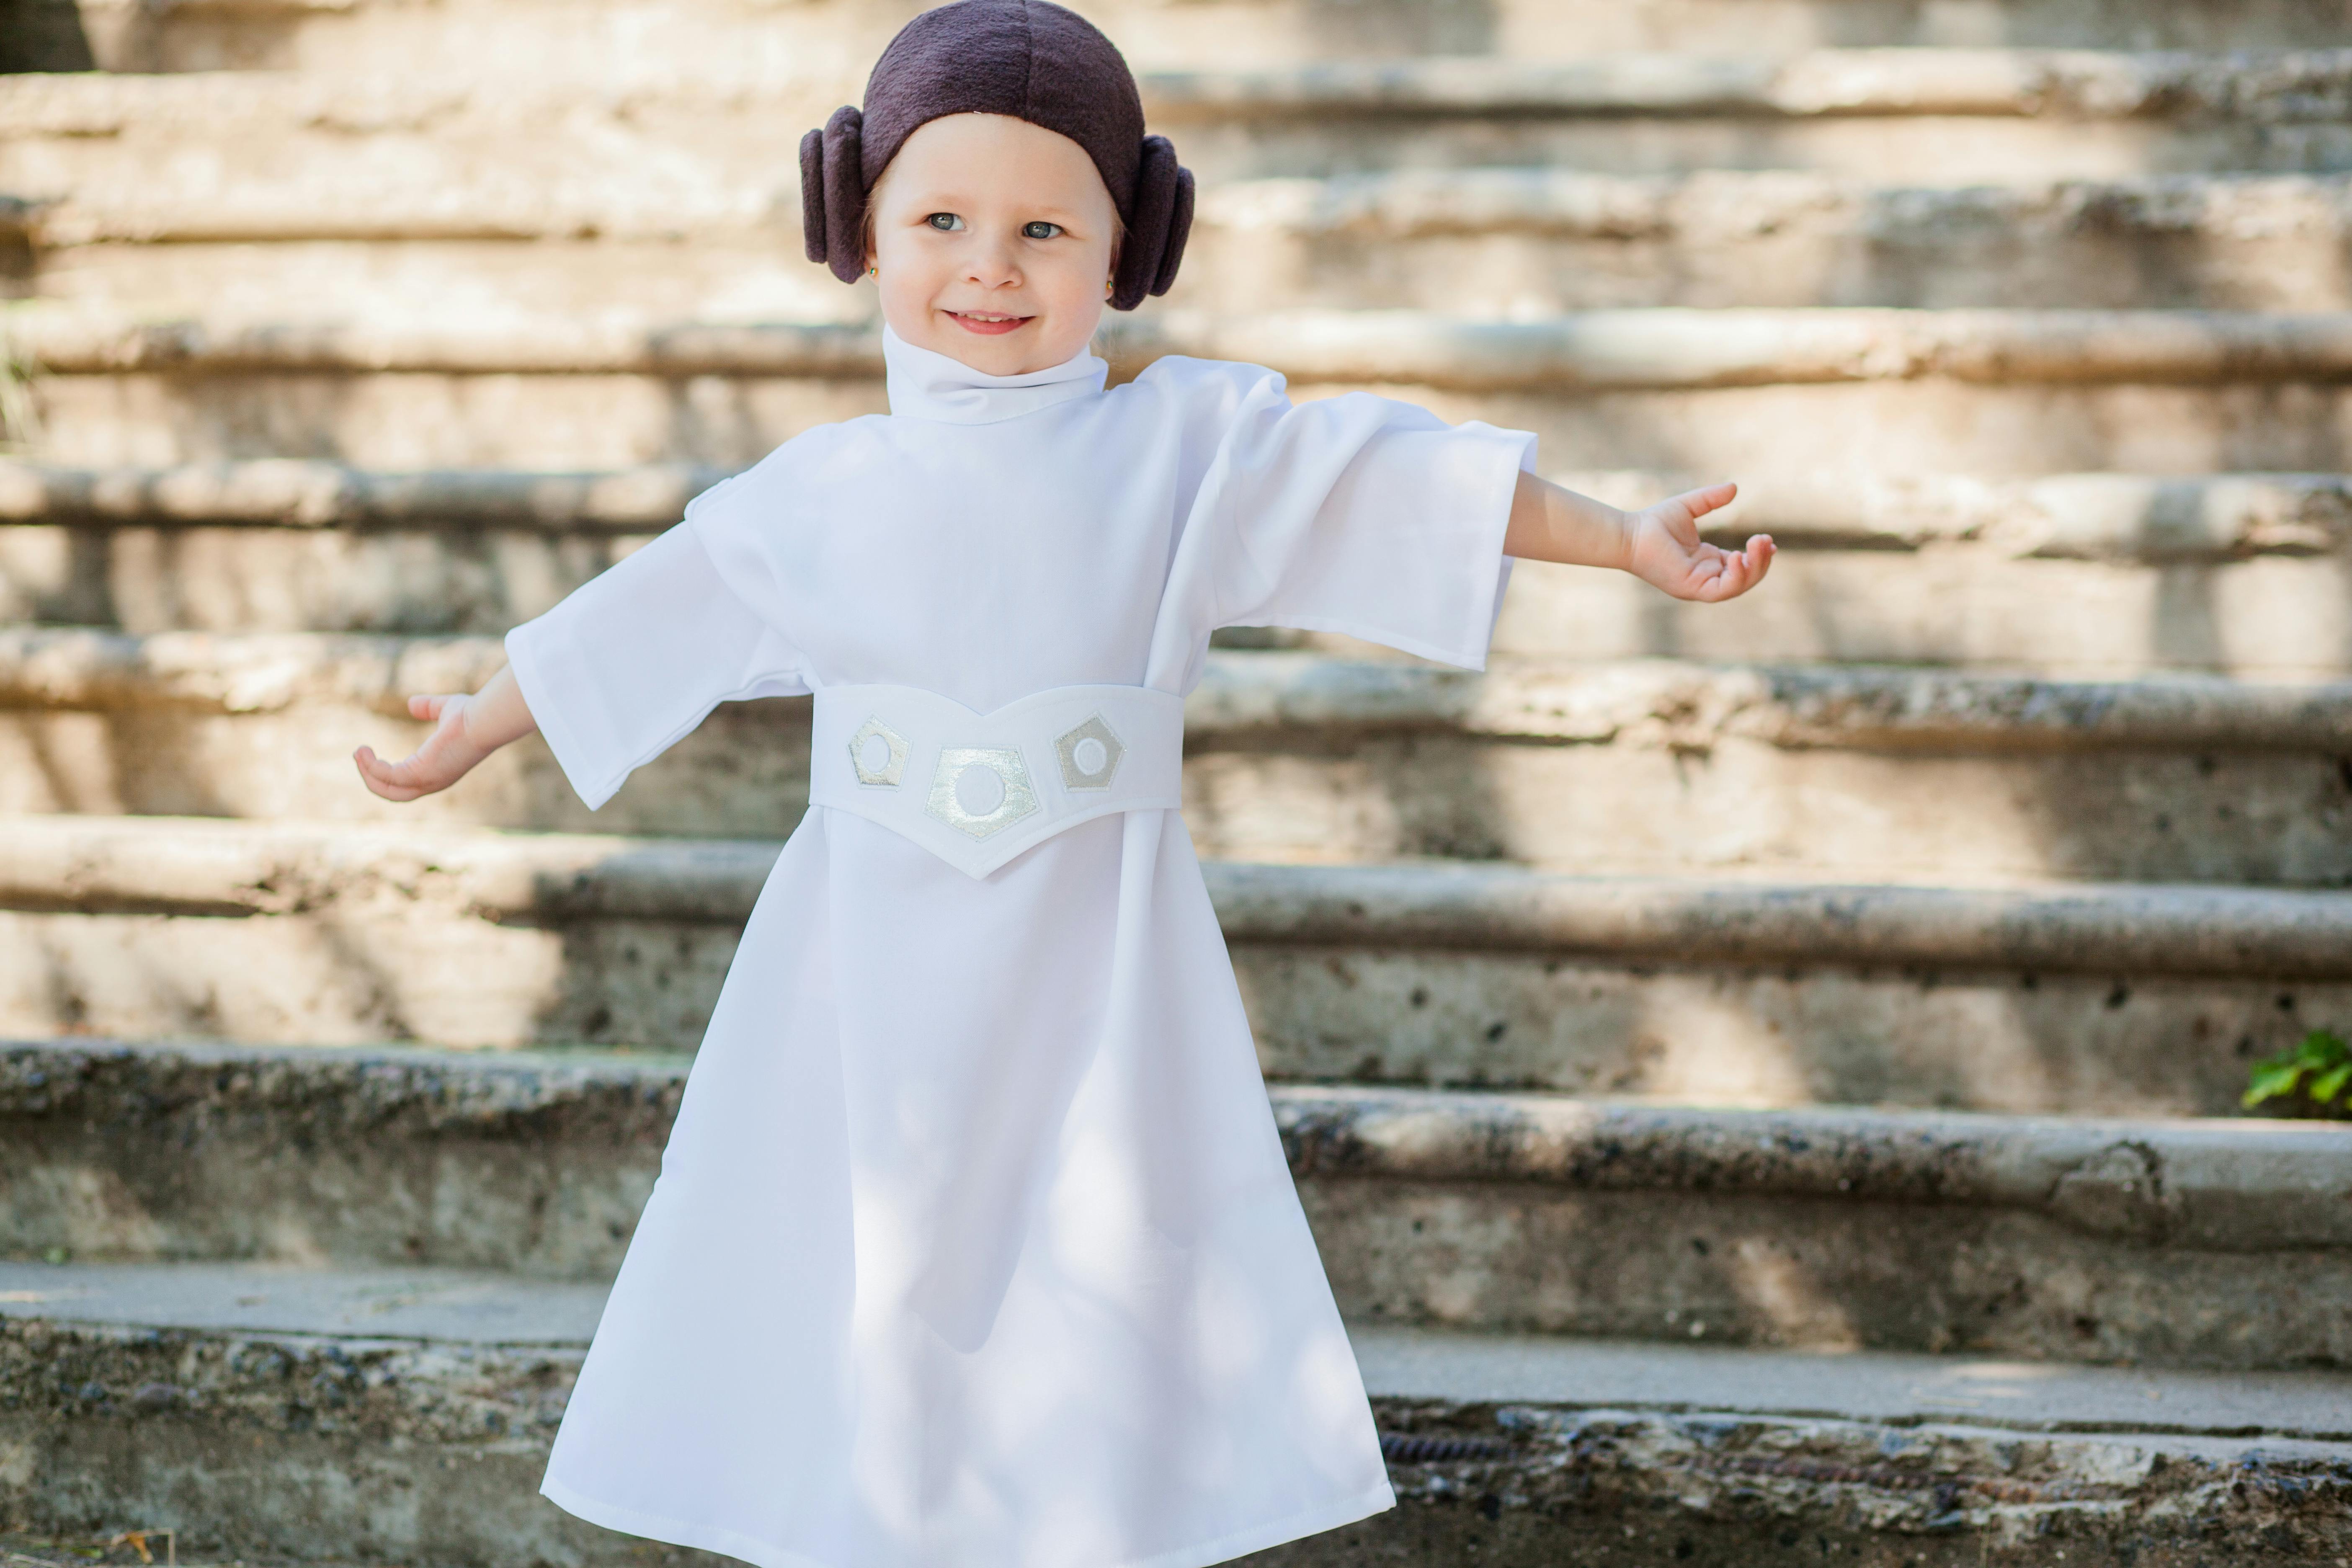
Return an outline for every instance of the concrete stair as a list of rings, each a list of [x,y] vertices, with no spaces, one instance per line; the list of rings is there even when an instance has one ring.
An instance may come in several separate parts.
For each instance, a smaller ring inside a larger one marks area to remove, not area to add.
[[[2352,682],[2264,687],[2199,675],[2101,683],[1861,665],[1726,668],[1665,661],[1495,660],[1484,674],[1300,651],[1220,651],[1187,706],[1186,821],[1202,854],[1243,860],[1354,862],[1430,856],[1495,859],[1586,873],[1989,879],[2060,877],[2335,887],[2352,883]],[[404,755],[429,728],[405,716],[408,691],[473,689],[504,661],[498,640],[30,629],[0,633],[0,745],[12,759],[0,811],[428,822],[729,837],[782,837],[800,820],[809,766],[804,700],[730,706],[635,777],[617,801],[588,814],[536,740],[501,754],[466,790],[416,806],[393,805],[353,787],[349,753],[362,741]],[[1948,803],[1964,794],[1974,806],[1956,820]]]
[[[1873,1352],[1832,1356],[1367,1328],[1355,1340],[1402,1506],[1360,1524],[1263,1554],[1270,1564],[1476,1561],[1519,1568],[1681,1561],[1725,1568],[1805,1551],[1874,1564],[2053,1559],[2193,1564],[2224,1539],[2254,1562],[2328,1562],[2347,1545],[2341,1496],[2351,1458],[2341,1376],[2159,1373]],[[27,1379],[27,1396],[0,1414],[34,1502],[19,1524],[50,1539],[4,1542],[37,1563],[58,1561],[58,1542],[125,1518],[206,1518],[179,1542],[258,1562],[670,1563],[729,1562],[593,1530],[531,1494],[604,1296],[601,1288],[435,1268],[0,1265],[0,1364]],[[217,1457],[232,1446],[251,1457],[232,1471]]]
[[[2352,894],[2243,888],[2066,883],[2002,889],[1573,877],[1468,866],[1212,866],[1211,884],[1270,1076],[1279,1079],[1521,1087],[1762,1106],[1869,1102],[2061,1113],[2230,1114],[2249,1060],[2286,1047],[2352,1004]],[[0,818],[0,1031],[291,1042],[421,1040],[487,1048],[588,1043],[689,1051],[698,1038],[774,844],[161,818]]]
[[[2024,477],[2099,468],[2163,474],[2235,469],[2331,471],[2352,345],[2352,316],[2158,311],[1594,311],[1526,323],[1396,312],[1311,311],[1237,320],[1167,312],[1105,335],[1123,373],[1167,352],[1227,356],[1245,345],[1309,394],[1372,386],[1412,395],[1450,417],[1480,417],[1537,431],[1563,468],[1719,467],[1780,479],[1835,470],[1865,436],[1873,471]],[[328,458],[365,468],[593,467],[661,460],[744,465],[807,426],[882,407],[874,334],[842,325],[666,324],[549,319],[146,323],[110,310],[20,310],[10,324],[17,353],[40,365],[41,456],[73,466],[161,465],[274,456]]]
[[[2336,262],[2347,228],[2345,174],[2183,174],[1964,186],[1885,184],[1787,169],[1630,177],[1537,166],[1388,170],[1348,176],[1241,180],[1204,192],[1176,298],[1192,308],[1235,313],[1335,304],[1449,311],[1469,301],[1513,320],[1589,309],[1845,307],[2345,310],[2352,301]],[[141,185],[0,204],[0,230],[38,258],[42,294],[87,305],[267,315],[289,299],[329,300],[372,313],[422,315],[462,299],[471,310],[509,313],[602,310],[621,289],[635,309],[671,320],[822,318],[851,298],[796,262],[798,213],[769,182],[713,187],[663,203],[636,186],[550,190],[476,172],[471,181],[359,200],[346,181],[182,193]]]
[[[2237,1122],[2109,1122],[1834,1110],[1757,1118],[1560,1099],[1278,1089],[1276,1112],[1343,1302],[1406,1507],[1269,1560],[1337,1563],[1369,1549],[1407,1561],[1643,1562],[1664,1554],[1729,1564],[1793,1542],[1867,1562],[1919,1561],[1922,1548],[2188,1563],[2218,1534],[2257,1531],[2278,1561],[2323,1561],[2347,1542],[2340,1499],[2352,1462],[2341,1373],[2261,1373],[2245,1358],[2333,1342],[2352,1152],[2325,1130]],[[125,1518],[178,1521],[184,1545],[272,1560],[599,1563],[684,1555],[585,1529],[530,1495],[610,1277],[652,1180],[687,1068],[681,1058],[86,1045],[24,1044],[0,1050],[7,1249],[48,1260],[0,1264],[0,1361],[21,1393],[0,1414],[23,1484],[12,1503],[17,1530],[84,1532]],[[2236,1371],[2156,1373],[1994,1359],[2055,1341],[2074,1352],[2166,1350]],[[1569,1321],[1643,1343],[1494,1332]],[[1842,1309],[1925,1297],[1933,1309],[1891,1319]],[[1925,1268],[1936,1291],[1885,1288]],[[1874,1247],[1839,1235],[1866,1215]]]
[[[2111,679],[2168,668],[2225,671],[2249,679],[2308,680],[2352,672],[2343,584],[2352,507],[2342,476],[2279,474],[2157,476],[2092,473],[2001,480],[1959,476],[1750,479],[1719,533],[1727,542],[1766,530],[1784,545],[1774,594],[1703,608],[1679,605],[1615,575],[1527,563],[1517,567],[1494,646],[1498,654],[1594,659],[1662,655],[1725,661],[1923,663]],[[502,633],[677,518],[686,500],[727,471],[675,465],[593,474],[470,469],[387,473],[285,458],[152,468],[83,468],[0,459],[0,610],[16,619],[133,631]],[[1702,481],[1699,474],[1560,472],[1570,487],[1633,506]],[[1287,645],[1344,647],[1335,639],[1291,636]]]
[[[1825,1108],[1745,1113],[1549,1097],[1286,1085],[1274,1090],[1276,1115],[1343,1310],[1365,1321],[1690,1340],[1822,1350],[1894,1349],[2246,1368],[2340,1364],[2352,1344],[2339,1303],[2352,1274],[2352,1145],[2331,1129],[2290,1123],[2055,1119]],[[375,1267],[425,1263],[591,1282],[610,1278],[654,1178],[688,1068],[682,1058],[516,1058],[504,1053],[56,1045],[8,1047],[1,1115],[18,1157],[6,1177],[7,1250],[125,1262],[240,1259]]]
[[[2225,11],[2199,0],[2155,0],[2124,9],[2072,0],[2004,0],[1930,9],[1881,0],[1706,0],[1634,12],[1586,0],[1496,0],[1490,4],[1244,0],[1172,6],[1144,2],[1090,6],[1138,66],[1205,65],[1465,54],[1567,58],[1637,49],[1780,57],[1821,47],[1979,47],[2004,44],[2075,48],[2192,50],[2315,47],[2341,42],[2341,12],[2325,0],[2273,0]],[[862,68],[908,12],[891,0],[806,0],[788,10],[715,0],[664,7],[657,27],[634,5],[442,4],[423,14],[397,0],[247,0],[233,8],[204,5],[135,5],[113,0],[29,0],[27,30],[47,35],[6,68],[182,72],[228,69],[429,71],[527,50],[539,72],[560,78],[705,68],[712,57],[752,59],[777,70]]]
[[[1255,69],[1148,70],[1141,77],[1148,115],[1182,139],[1187,163],[1213,180],[1341,174],[1402,166],[1563,165],[1651,175],[1702,168],[1802,168],[1887,181],[1932,166],[1942,182],[2105,177],[2124,172],[2342,172],[2352,156],[2340,110],[2351,60],[2337,34],[2335,47],[2241,52],[1988,48],[1817,49],[1790,55],[1631,52],[1560,60],[1486,56],[1307,63]],[[612,154],[663,157],[689,189],[776,180],[775,142],[735,134],[735,116],[752,110],[795,127],[816,122],[861,86],[871,53],[775,58],[731,48],[666,68],[658,60],[580,79],[556,72],[521,81],[464,69],[400,78],[368,70],[20,77],[0,97],[0,181],[30,195],[105,184],[154,140],[180,153],[180,166],[215,185],[240,155],[253,175],[304,181],[354,155],[340,140],[352,132],[376,138],[358,157],[381,160],[397,185],[501,166],[561,189],[609,184]],[[521,134],[556,118],[598,145]]]
[[[1353,1330],[1405,1508],[1266,1557],[1325,1563],[2194,1565],[2348,1556],[2352,1141],[2325,1122],[2233,1120],[2249,1064],[2352,1012],[2352,519],[2345,462],[2352,58],[2342,2],[1698,0],[1630,8],[1574,0],[1121,0],[1099,6],[1202,186],[1183,283],[1104,337],[1119,377],[1172,352],[1273,363],[1306,395],[1365,386],[1538,433],[1563,481],[1630,505],[1728,473],[1744,486],[1723,536],[1769,530],[1787,548],[1766,591],[1727,607],[1682,606],[1612,574],[1521,565],[1485,675],[1439,669],[1329,636],[1234,629],[1188,709],[1187,802],[1300,1190]],[[675,521],[686,498],[808,426],[882,407],[872,299],[800,262],[790,138],[846,100],[908,4],[334,0],[0,1],[0,66],[97,64],[114,74],[0,76],[0,1533],[45,1562],[80,1534],[165,1524],[192,1557],[565,1568],[691,1555],[585,1528],[530,1495],[752,897],[806,795],[805,705],[730,704],[592,817],[530,741],[449,795],[396,811],[358,791],[350,748],[405,749],[404,694],[478,685],[506,631]]]

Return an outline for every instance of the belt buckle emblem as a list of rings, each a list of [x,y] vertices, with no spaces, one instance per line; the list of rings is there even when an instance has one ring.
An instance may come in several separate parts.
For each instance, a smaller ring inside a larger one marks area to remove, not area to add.
[[[933,775],[926,805],[926,813],[976,839],[983,839],[1040,810],[1041,805],[1020,751],[1014,748],[978,747],[942,747]],[[971,795],[997,795],[991,809],[975,810],[980,799],[967,799],[967,779]]]

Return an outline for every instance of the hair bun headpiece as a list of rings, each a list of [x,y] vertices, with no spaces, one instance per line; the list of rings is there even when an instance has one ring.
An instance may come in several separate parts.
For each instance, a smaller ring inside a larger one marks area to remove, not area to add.
[[[1194,183],[1165,136],[1146,136],[1139,91],[1123,57],[1093,24],[1049,0],[958,0],[917,16],[887,46],[868,79],[863,109],[845,106],[803,139],[800,151],[805,254],[850,283],[863,274],[866,195],[910,133],[933,119],[967,111],[1020,118],[1070,138],[1088,152],[1127,228],[1108,303],[1124,311],[1171,287],[1190,233]]]

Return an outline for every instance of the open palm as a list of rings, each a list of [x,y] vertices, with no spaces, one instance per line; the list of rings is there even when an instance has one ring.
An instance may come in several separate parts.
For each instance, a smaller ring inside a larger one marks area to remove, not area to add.
[[[1752,535],[1742,551],[1727,551],[1702,540],[1698,520],[1729,503],[1737,494],[1737,486],[1727,482],[1674,496],[1633,513],[1629,569],[1643,580],[1678,598],[1706,602],[1724,601],[1744,593],[1762,580],[1776,552],[1769,535]]]
[[[412,696],[407,703],[413,718],[436,721],[436,729],[410,756],[397,763],[386,763],[365,744],[357,749],[353,757],[369,789],[379,796],[394,801],[408,801],[447,787],[479,762],[486,752],[467,735],[466,710],[471,700],[464,694]]]

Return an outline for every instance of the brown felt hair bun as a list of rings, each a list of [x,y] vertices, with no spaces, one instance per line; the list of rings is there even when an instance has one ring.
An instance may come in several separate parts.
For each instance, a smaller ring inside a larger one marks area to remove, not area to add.
[[[933,119],[967,111],[1016,117],[1068,137],[1087,152],[1110,193],[1126,230],[1109,303],[1123,311],[1169,289],[1176,276],[1192,224],[1194,183],[1165,136],[1145,136],[1139,92],[1123,57],[1093,24],[1049,0],[959,0],[916,16],[883,51],[866,84],[863,109],[845,106],[803,137],[800,149],[805,252],[847,283],[864,273],[866,197],[909,134]]]

